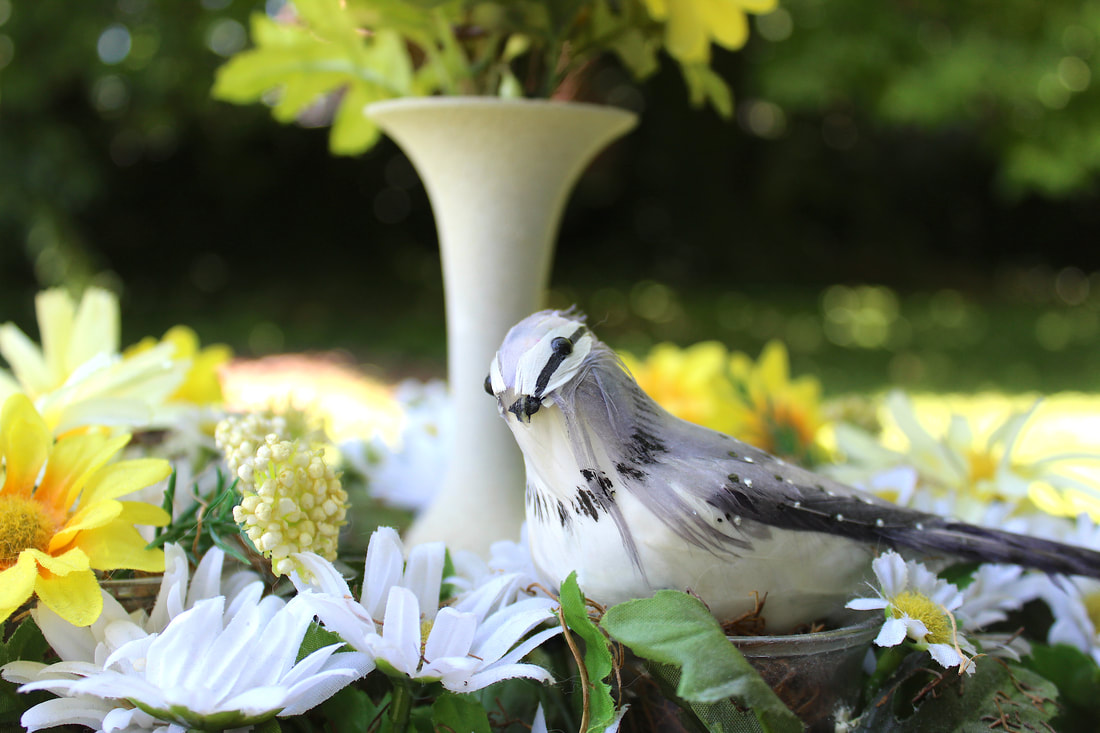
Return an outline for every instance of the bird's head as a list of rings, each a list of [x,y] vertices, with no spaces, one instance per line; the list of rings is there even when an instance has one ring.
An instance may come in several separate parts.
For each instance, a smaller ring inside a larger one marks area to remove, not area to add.
[[[511,414],[519,423],[528,423],[543,405],[582,371],[582,364],[593,348],[595,338],[585,324],[583,316],[570,311],[547,311],[538,312],[526,318],[510,329],[490,366],[490,370],[485,382],[485,391],[496,397],[501,414],[507,420]]]

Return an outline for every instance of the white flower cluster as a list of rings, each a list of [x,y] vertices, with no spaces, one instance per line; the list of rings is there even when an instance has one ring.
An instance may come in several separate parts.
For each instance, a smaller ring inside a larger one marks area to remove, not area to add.
[[[288,574],[297,567],[291,555],[310,550],[327,559],[335,559],[339,532],[346,520],[347,496],[336,473],[325,461],[323,448],[313,448],[287,436],[287,420],[278,416],[248,415],[243,417],[230,417],[218,424],[216,441],[239,480],[242,501],[234,510],[234,519],[241,525],[257,549],[269,557],[275,574]]]

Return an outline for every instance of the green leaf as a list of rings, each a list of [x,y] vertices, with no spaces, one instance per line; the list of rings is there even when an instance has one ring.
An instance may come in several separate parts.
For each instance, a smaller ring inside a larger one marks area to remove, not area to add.
[[[6,642],[0,643],[0,665],[19,660],[43,662],[50,649],[37,624],[28,616],[11,633]],[[38,691],[27,694],[18,693],[16,684],[0,679],[0,730],[22,730],[19,720],[23,712],[31,707],[52,697],[50,693],[43,691]],[[0,624],[0,640],[6,631],[7,624]]]
[[[764,731],[802,731],[802,723],[779,699],[726,637],[717,621],[701,601],[683,592],[662,589],[651,598],[629,601],[609,608],[600,623],[609,634],[642,658],[677,668],[680,672],[675,694],[686,702],[708,704],[733,699],[742,707],[752,710]]]
[[[307,629],[300,644],[296,658],[296,662],[301,660],[317,650],[333,644],[344,643],[343,639],[337,634],[323,627],[314,620]]]
[[[589,716],[587,731],[592,732],[602,731],[614,720],[615,708],[610,685],[606,680],[613,670],[613,662],[609,642],[596,624],[589,618],[584,596],[578,586],[575,572],[570,574],[562,584],[560,590],[561,607],[568,629],[582,638],[585,644],[583,659],[587,675]]]
[[[255,48],[239,53],[218,69],[212,93],[216,98],[239,104],[258,102],[275,89],[280,93],[272,111],[274,117],[284,123],[293,121],[323,95],[343,92],[330,134],[330,150],[337,154],[358,154],[373,145],[379,137],[379,130],[362,112],[369,102],[411,94],[413,78],[412,64],[403,36],[392,28],[377,31],[368,38],[361,36],[350,13],[346,12],[337,0],[304,0],[294,3],[306,25],[284,25],[259,13],[253,16],[251,33]]]
[[[492,733],[486,710],[477,699],[468,695],[462,695],[451,693],[444,693],[432,704],[432,720],[436,730],[449,730],[473,733]]]
[[[5,642],[0,645],[0,665],[17,660],[43,661],[49,650],[49,645],[36,623],[28,616],[18,625]]]
[[[1060,702],[1067,708],[1063,717],[1071,721],[1100,721],[1100,668],[1090,656],[1071,646],[1063,644],[1051,646],[1033,644],[1031,653],[1024,661],[1025,666],[1051,682],[1058,688]],[[1071,724],[1066,724],[1065,729],[1078,729]]]
[[[693,106],[702,106],[709,103],[721,117],[725,119],[731,118],[733,114],[733,99],[731,90],[724,80],[706,64],[681,64],[680,68],[688,88],[690,101]]]
[[[915,733],[932,730],[947,730],[959,733],[987,733],[991,730],[1056,730],[1049,725],[1059,712],[1058,691],[1054,684],[1028,669],[988,657],[978,658],[974,675],[961,675],[954,669],[936,669],[937,676],[926,671],[936,666],[925,653],[914,653],[907,658],[894,676],[882,685],[885,694],[871,700],[857,730],[878,733]]]
[[[388,695],[376,706],[366,692],[353,685],[345,687],[320,705],[325,720],[332,722],[334,733],[368,733],[383,707],[388,704]]]

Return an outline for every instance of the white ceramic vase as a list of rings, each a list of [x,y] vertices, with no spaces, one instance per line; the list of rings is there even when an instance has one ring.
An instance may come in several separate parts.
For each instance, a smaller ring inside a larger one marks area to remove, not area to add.
[[[444,283],[448,348],[448,377],[456,416],[448,468],[434,502],[418,517],[407,538],[411,543],[445,540],[450,548],[485,553],[493,541],[517,538],[524,515],[524,470],[521,456],[483,385],[491,360],[509,327],[543,306],[561,214],[575,182],[597,152],[637,124],[635,113],[607,106],[539,100],[507,100],[490,97],[429,97],[392,100],[369,105],[365,113],[401,147],[416,168],[430,198],[439,237]]]

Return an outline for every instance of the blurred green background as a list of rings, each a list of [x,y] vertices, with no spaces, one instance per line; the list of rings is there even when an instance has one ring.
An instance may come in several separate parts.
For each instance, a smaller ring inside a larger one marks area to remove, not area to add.
[[[1100,196],[1096,186],[1100,160],[1100,3],[1047,0],[861,2],[857,0],[791,0],[753,23],[753,40],[738,54],[719,52],[715,65],[736,90],[737,113],[731,122],[689,107],[678,73],[668,68],[639,85],[610,63],[590,76],[591,94],[641,111],[641,126],[599,158],[576,189],[563,223],[553,278],[553,305],[580,304],[611,343],[640,353],[660,339],[686,344],[711,337],[754,355],[770,337],[788,342],[795,372],[819,374],[828,393],[882,389],[1100,391]],[[277,12],[280,0],[131,0],[37,3],[0,0],[0,317],[33,332],[33,293],[43,286],[102,283],[122,293],[124,342],[187,322],[208,342],[228,342],[242,355],[337,348],[389,378],[442,375],[445,345],[439,260],[429,205],[412,166],[388,140],[357,159],[328,154],[323,105],[299,126],[279,126],[261,105],[240,108],[209,98],[216,67],[248,44],[247,23],[252,12]]]

